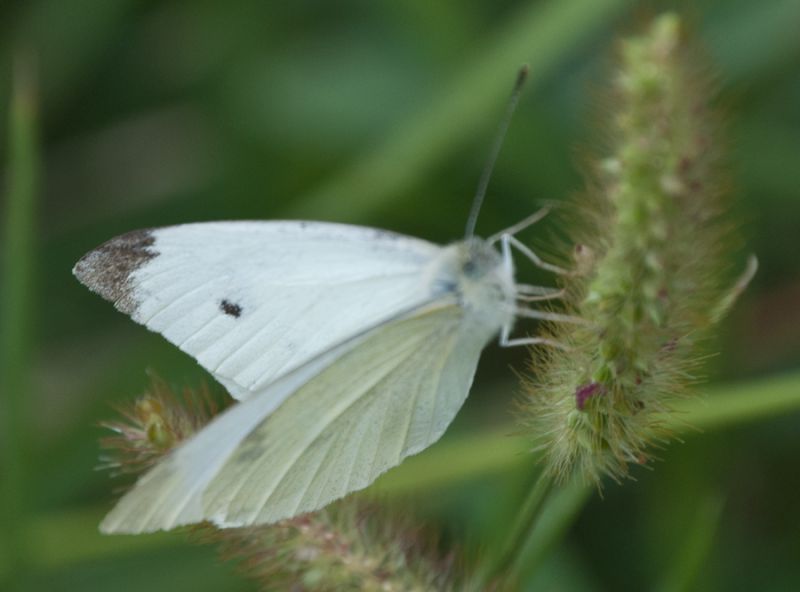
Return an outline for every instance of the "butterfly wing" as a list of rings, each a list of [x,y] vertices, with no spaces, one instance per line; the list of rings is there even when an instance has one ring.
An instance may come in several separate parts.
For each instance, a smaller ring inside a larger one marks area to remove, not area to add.
[[[193,357],[237,398],[243,399],[365,329],[430,299],[430,285],[423,280],[424,269],[441,252],[441,247],[422,240],[364,227],[312,222],[215,222],[182,225],[134,232],[115,238],[85,255],[73,270],[78,279],[138,322],[159,333]]]
[[[225,412],[146,475],[125,495],[100,526],[104,532],[147,532],[207,520],[226,527],[270,523],[319,508],[348,493],[366,487],[382,473],[435,442],[449,425],[468,393],[481,350],[489,336],[464,321],[464,310],[454,302],[438,302],[376,328],[335,348]]]

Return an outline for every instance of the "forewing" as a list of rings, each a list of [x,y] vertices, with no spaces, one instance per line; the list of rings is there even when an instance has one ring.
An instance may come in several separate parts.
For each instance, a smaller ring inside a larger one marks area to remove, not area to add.
[[[107,517],[101,528],[107,532],[136,532],[158,530],[208,519],[225,527],[269,523],[319,508],[348,493],[368,486],[382,473],[435,442],[449,425],[467,395],[486,336],[471,332],[463,322],[463,311],[455,304],[435,307],[379,327],[351,345],[331,354],[331,359],[314,360],[318,367],[298,371],[229,410],[144,477]],[[283,401],[275,410],[264,405],[264,401]]]
[[[424,269],[440,251],[440,247],[424,241],[374,229],[336,224],[301,222],[216,222],[183,225],[135,232],[115,238],[87,254],[75,266],[74,273],[86,286],[113,302],[115,306],[194,357],[240,400],[365,329],[430,299],[430,286],[423,276]]]

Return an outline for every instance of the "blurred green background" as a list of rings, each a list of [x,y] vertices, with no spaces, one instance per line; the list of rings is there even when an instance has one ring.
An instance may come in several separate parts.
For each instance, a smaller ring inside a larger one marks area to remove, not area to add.
[[[711,0],[691,3],[626,2],[617,0],[379,2],[301,0],[291,3],[256,0],[31,0],[0,3],[0,91],[3,199],[4,376],[0,376],[3,441],[0,585],[21,590],[251,590],[229,567],[213,561],[213,550],[187,544],[181,536],[99,537],[95,525],[112,503],[112,482],[96,470],[98,421],[114,416],[113,403],[132,399],[148,385],[147,368],[176,385],[196,385],[209,378],[193,361],[80,286],[69,270],[83,253],[116,234],[137,228],[200,220],[298,217],[374,225],[444,243],[460,237],[478,176],[519,64],[531,63],[531,80],[501,154],[478,227],[484,235],[516,222],[543,202],[563,200],[583,187],[578,164],[597,142],[597,95],[607,74],[612,40],[661,8],[681,7],[716,67],[730,153],[731,219],[740,221],[747,246],[731,257],[740,266],[748,249],[759,255],[761,270],[713,345],[720,354],[708,360],[709,391],[718,396],[737,389],[760,396],[778,386],[790,393],[800,390],[800,41],[800,1]],[[564,523],[564,541],[531,558],[525,590],[787,590],[800,588],[800,415],[797,405],[779,414],[741,419],[665,447],[652,470],[640,469],[622,487],[613,483]],[[534,461],[507,442],[517,371],[526,368],[526,353],[491,347],[484,354],[474,392],[444,441],[386,478],[386,495],[401,492],[412,500],[421,519],[473,553],[490,552],[503,537],[533,475]],[[13,56],[24,56],[38,79],[40,153],[32,235],[25,232],[25,211],[9,214],[9,109]],[[550,219],[522,237],[547,254],[559,232]],[[32,262],[32,288],[16,292],[12,282],[24,277]]]

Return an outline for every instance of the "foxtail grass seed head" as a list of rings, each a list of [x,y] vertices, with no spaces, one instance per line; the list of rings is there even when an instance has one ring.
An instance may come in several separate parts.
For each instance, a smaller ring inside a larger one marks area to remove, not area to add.
[[[585,219],[573,234],[575,273],[565,278],[566,301],[571,313],[586,320],[588,324],[552,326],[549,338],[565,344],[570,351],[536,351],[534,363],[539,375],[529,381],[523,405],[523,420],[544,453],[549,473],[562,479],[576,471],[586,479],[597,483],[605,474],[617,479],[627,476],[630,464],[647,463],[651,447],[663,445],[671,436],[664,422],[675,400],[686,395],[700,361],[696,346],[704,331],[721,317],[755,271],[753,261],[732,291],[721,288],[727,265],[723,257],[731,226],[724,220],[715,117],[708,107],[710,80],[697,64],[697,55],[683,35],[679,18],[672,13],[657,17],[642,34],[622,41],[612,85],[613,111],[608,113],[610,146],[592,172],[588,191],[574,207],[576,217]]]
[[[204,387],[196,390],[185,388],[178,394],[167,383],[154,377],[148,390],[131,404],[117,408],[121,418],[99,424],[114,433],[101,439],[100,444],[103,451],[100,460],[100,469],[110,469],[114,475],[125,474],[138,475],[153,465],[172,449],[205,426],[219,410],[219,406],[208,389]]]
[[[275,525],[205,532],[199,535],[219,544],[223,558],[231,559],[249,579],[254,580],[262,591],[301,590],[305,592],[361,591],[370,592],[389,592],[466,591],[475,589],[468,581],[457,575],[461,571],[452,556],[439,558],[434,544],[408,521],[394,515],[387,517],[385,509],[373,507],[356,497],[349,497],[321,511],[285,520]]]

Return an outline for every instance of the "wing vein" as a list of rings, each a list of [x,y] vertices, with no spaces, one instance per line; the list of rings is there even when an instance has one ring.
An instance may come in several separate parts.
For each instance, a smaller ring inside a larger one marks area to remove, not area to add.
[[[261,509],[266,505],[275,490],[288,473],[295,465],[304,452],[317,441],[327,426],[321,426],[311,439],[299,452],[295,453],[286,466],[274,480],[274,484],[262,499],[257,506]],[[326,424],[329,425],[334,422],[353,406],[362,400],[363,396],[371,390],[396,368],[396,366],[389,366],[386,370],[377,377],[372,382],[362,389],[360,394],[355,396],[352,400],[334,415]],[[252,474],[258,468],[258,463],[253,463],[247,472],[241,478],[234,492],[231,496],[231,499],[235,498]],[[396,353],[395,356],[404,355],[413,351],[416,344],[412,343],[401,351]]]
[[[336,446],[331,445],[321,456],[320,462],[317,465],[314,470],[311,478],[306,484],[293,507],[292,514],[296,514],[309,490],[319,474],[322,467],[327,464],[329,458]],[[265,505],[270,501],[274,493],[274,490],[264,504]],[[258,508],[259,513],[263,507],[263,505]]]
[[[142,318],[141,322],[148,327],[158,316],[163,314],[186,299],[206,289],[209,285],[218,283],[222,279],[218,276],[209,279],[197,286],[182,294],[177,298],[166,303],[157,310],[149,315],[146,320]],[[167,332],[176,322],[180,322],[180,317],[159,331],[163,334]]]

